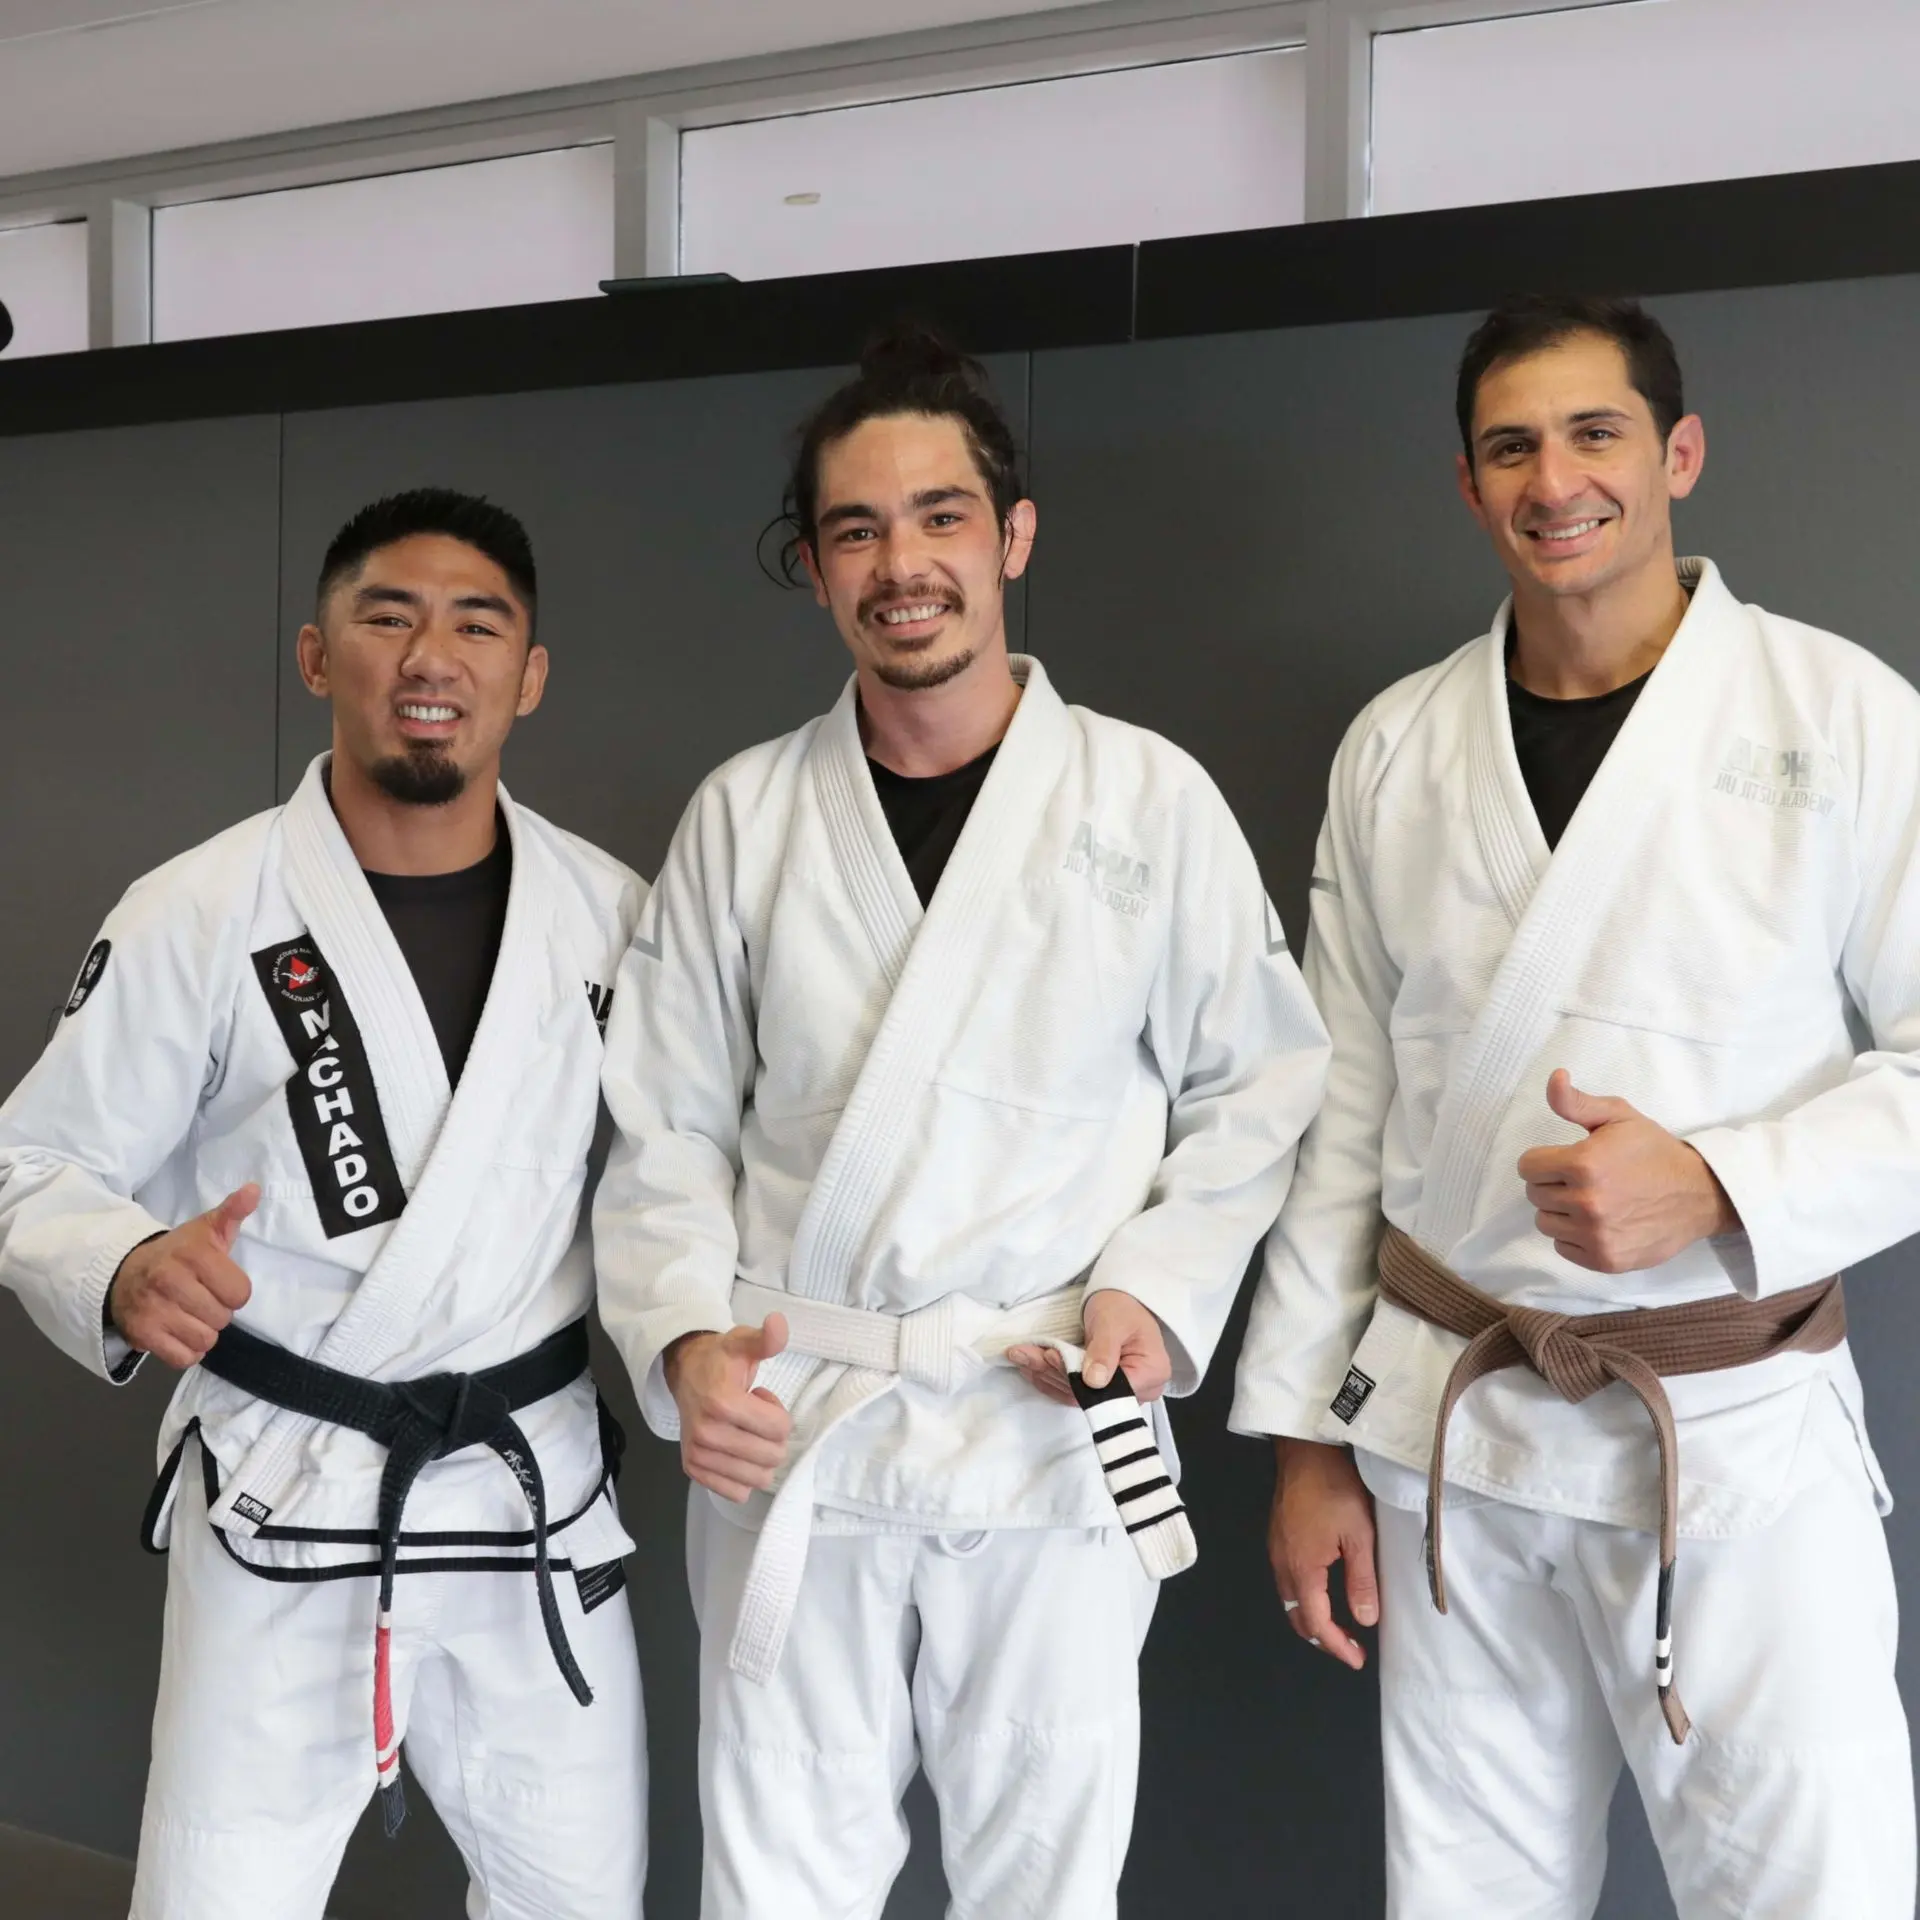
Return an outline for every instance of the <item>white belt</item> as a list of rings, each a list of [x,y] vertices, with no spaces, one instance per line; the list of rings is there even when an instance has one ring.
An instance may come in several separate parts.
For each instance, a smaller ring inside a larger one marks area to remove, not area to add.
[[[826,1435],[848,1417],[908,1379],[946,1392],[990,1365],[1005,1364],[1009,1347],[1036,1342],[1058,1347],[1071,1369],[1079,1365],[1085,1286],[1078,1283],[1009,1309],[993,1308],[958,1293],[910,1314],[895,1315],[824,1302],[740,1280],[732,1291],[734,1323],[757,1326],[777,1310],[789,1323],[788,1351],[847,1367],[823,1401],[810,1445],[791,1461],[762,1526],[749,1570],[729,1654],[732,1670],[763,1684],[777,1668],[801,1585],[810,1544],[819,1453]]]

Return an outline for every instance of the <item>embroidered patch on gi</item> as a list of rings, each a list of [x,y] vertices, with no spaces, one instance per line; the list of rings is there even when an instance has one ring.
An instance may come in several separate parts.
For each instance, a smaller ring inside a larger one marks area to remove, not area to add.
[[[585,985],[587,997],[600,1035],[604,1040],[613,998],[613,989],[588,981]]]
[[[1332,1413],[1344,1423],[1351,1424],[1361,1410],[1377,1384],[1373,1379],[1357,1368],[1350,1367],[1342,1386],[1330,1404]]]
[[[272,1508],[246,1493],[234,1497],[231,1504],[235,1512],[258,1525],[264,1525],[270,1517]]]
[[[71,1017],[83,1007],[105,971],[111,952],[111,942],[103,937],[92,948],[86,958],[76,980],[62,1017]]]
[[[1082,821],[1077,825],[1063,867],[1066,872],[1085,878],[1096,899],[1117,913],[1131,919],[1142,919],[1148,910],[1151,873],[1148,863],[1117,847],[1100,842],[1089,821]]]
[[[589,1614],[598,1607],[624,1590],[626,1583],[624,1561],[617,1559],[591,1568],[575,1568],[575,1577],[583,1614]]]
[[[286,1084],[289,1113],[325,1234],[330,1239],[399,1217],[407,1200],[388,1141],[369,1060],[351,1011],[311,938],[304,938],[258,951],[252,956],[261,986],[291,1055],[295,1069]]]
[[[1841,769],[1836,756],[1822,748],[1776,746],[1737,735],[1727,749],[1715,777],[1714,790],[1768,808],[1788,812],[1810,812],[1823,817],[1834,810]]]

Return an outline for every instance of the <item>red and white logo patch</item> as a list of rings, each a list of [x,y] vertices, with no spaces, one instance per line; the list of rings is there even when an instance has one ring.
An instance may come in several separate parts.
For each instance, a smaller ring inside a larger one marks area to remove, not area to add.
[[[273,958],[270,978],[283,997],[294,1004],[303,1006],[315,1004],[325,992],[325,976],[313,952],[302,943],[283,950]]]

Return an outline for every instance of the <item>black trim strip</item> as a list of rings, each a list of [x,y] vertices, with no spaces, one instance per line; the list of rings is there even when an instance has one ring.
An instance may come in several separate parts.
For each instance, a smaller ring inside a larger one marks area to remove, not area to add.
[[[1135,338],[1147,339],[1478,310],[1521,288],[1650,295],[1920,272],[1920,162],[1903,162],[1152,241],[1141,245]]]
[[[1125,1530],[1129,1535],[1144,1531],[1186,1511],[1183,1503],[1180,1503],[1146,1520],[1125,1524]]]
[[[897,313],[933,319],[977,353],[1124,342],[1131,333],[1133,248],[1122,246],[716,286],[694,284],[624,295],[0,362],[0,435],[564,388],[851,363],[869,332]]]
[[[719,286],[691,284],[630,295],[0,362],[0,436],[845,364],[874,325],[905,311],[936,320],[976,352],[1034,351],[1213,333],[1475,310],[1522,285],[1664,294],[1920,272],[1920,161],[1145,242],[1141,244]]]
[[[379,1560],[320,1568],[290,1568],[261,1565],[244,1558],[221,1528],[211,1528],[229,1558],[254,1577],[285,1584],[312,1584],[350,1578],[378,1578],[383,1571]],[[432,1572],[536,1571],[539,1563],[531,1558],[454,1557],[397,1562],[392,1570],[395,1575]],[[562,1557],[547,1561],[550,1572],[573,1571],[574,1565],[570,1558]]]

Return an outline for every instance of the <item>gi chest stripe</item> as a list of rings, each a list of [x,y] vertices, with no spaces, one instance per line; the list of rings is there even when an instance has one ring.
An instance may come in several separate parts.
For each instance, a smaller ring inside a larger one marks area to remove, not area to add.
[[[286,1086],[289,1113],[326,1236],[331,1239],[395,1219],[405,1210],[406,1196],[390,1148],[364,1043],[347,1003],[310,937],[257,951],[252,957],[263,991],[294,1061],[294,1071]]]

